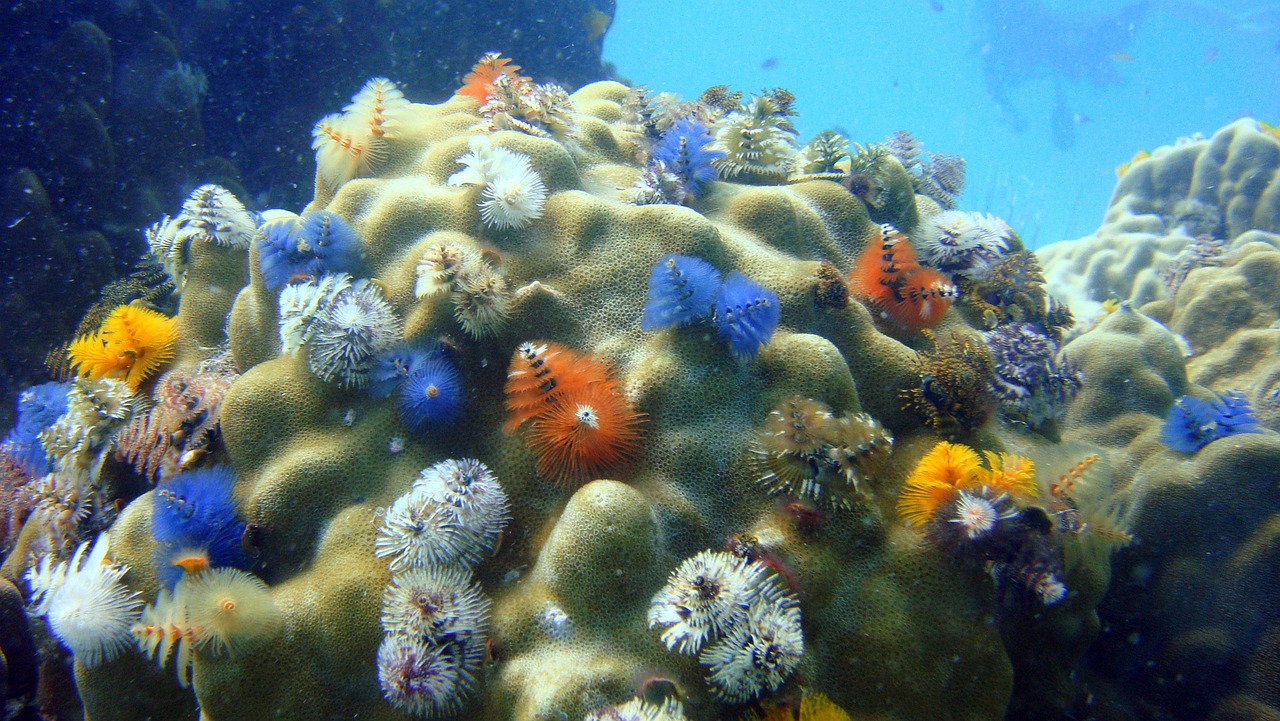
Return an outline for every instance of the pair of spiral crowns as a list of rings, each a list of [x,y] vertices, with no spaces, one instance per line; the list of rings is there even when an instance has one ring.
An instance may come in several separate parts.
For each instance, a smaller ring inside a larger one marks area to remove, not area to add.
[[[544,341],[530,341],[520,345],[513,356],[505,388],[508,419],[502,430],[511,435],[528,421],[532,424],[527,441],[536,454],[539,475],[570,484],[577,484],[617,469],[637,455],[644,415],[633,410],[619,391],[610,366],[601,359],[580,354],[562,345]]]

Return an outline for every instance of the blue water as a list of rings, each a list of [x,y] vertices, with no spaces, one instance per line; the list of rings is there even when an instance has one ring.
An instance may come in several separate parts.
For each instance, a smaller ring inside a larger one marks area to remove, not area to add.
[[[744,92],[781,85],[796,94],[801,143],[825,128],[842,128],[855,143],[878,142],[897,129],[911,130],[930,151],[960,154],[968,161],[968,185],[960,207],[1004,216],[1033,247],[1090,234],[1100,223],[1115,181],[1115,167],[1141,149],[1152,149],[1198,132],[1206,135],[1241,115],[1280,124],[1280,3],[1252,1],[1119,3],[1084,0],[1061,2],[1000,0],[871,2],[775,2],[744,0],[728,11],[723,3],[651,0],[641,3],[622,1],[605,41],[605,59],[615,64],[620,75],[634,82],[694,99],[707,87],[724,83]]]

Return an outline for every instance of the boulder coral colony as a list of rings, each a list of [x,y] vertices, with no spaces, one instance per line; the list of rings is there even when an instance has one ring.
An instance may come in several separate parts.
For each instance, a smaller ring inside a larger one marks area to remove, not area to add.
[[[1080,312],[1103,286],[1130,298],[1085,331],[1049,293],[1038,261],[999,218],[954,209],[964,161],[926,152],[906,133],[863,147],[827,132],[800,148],[791,124],[795,98],[778,88],[749,97],[714,87],[694,102],[602,81],[570,93],[525,78],[507,58],[485,56],[453,99],[439,105],[411,104],[389,80],[371,79],[344,110],[315,125],[316,197],[303,212],[250,212],[224,188],[204,186],[146,236],[181,302],[173,320],[137,304],[104,311],[97,332],[73,341],[67,358],[74,381],[31,388],[3,448],[5,578],[30,592],[32,630],[51,659],[70,653],[85,715],[101,719],[200,718],[432,717],[645,719],[778,718],[799,707],[802,718],[1003,719],[1008,709],[1056,714],[1071,704],[1069,675],[1096,635],[1115,548],[1161,537],[1238,473],[1261,474],[1280,448],[1270,359],[1241,374],[1227,362],[1274,342],[1280,305],[1258,279],[1280,273],[1280,181],[1253,181],[1259,162],[1275,171],[1280,143],[1252,120],[1143,160],[1127,171],[1107,222],[1151,235],[1183,205],[1232,229],[1221,253],[1182,263],[1178,288],[1149,292],[1152,255],[1087,270],[1066,299]],[[1263,559],[1276,548],[1259,508],[1230,547]],[[1248,305],[1230,328],[1193,323],[1208,304],[1238,297]],[[1218,194],[1162,195],[1216,161]],[[1148,558],[1160,584],[1185,572]],[[1153,591],[1126,581],[1125,604]]]

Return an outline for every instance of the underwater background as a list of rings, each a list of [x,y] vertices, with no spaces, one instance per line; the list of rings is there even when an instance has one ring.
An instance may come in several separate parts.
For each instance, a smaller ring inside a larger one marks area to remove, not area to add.
[[[581,0],[476,4],[383,0],[282,4],[160,0],[23,0],[1,10],[0,305],[8,342],[0,347],[0,684],[5,719],[485,718],[671,721],[683,719],[1275,719],[1280,711],[1280,126],[1280,6],[1255,0],[1102,2],[696,3]]]
[[[1165,2],[960,0],[951,2],[741,3],[731,12],[711,12],[699,3],[661,2],[621,6],[605,42],[605,57],[630,81],[691,96],[716,83],[741,88],[785,86],[803,100],[797,125],[803,138],[833,127],[853,138],[881,138],[907,128],[929,149],[964,156],[968,165],[965,205],[1008,219],[1031,247],[1085,235],[1096,228],[1115,182],[1114,168],[1138,149],[1213,130],[1239,117],[1276,118],[1280,102],[1275,93],[1259,90],[1280,85],[1280,7],[1262,1]]]

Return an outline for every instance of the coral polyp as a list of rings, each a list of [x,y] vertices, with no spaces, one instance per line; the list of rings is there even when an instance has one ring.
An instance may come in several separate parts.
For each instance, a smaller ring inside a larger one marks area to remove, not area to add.
[[[611,383],[598,383],[561,394],[551,408],[534,419],[529,436],[529,445],[537,455],[537,469],[541,476],[574,485],[600,476],[604,473],[618,470],[638,455],[641,425],[645,416],[634,411]]]
[[[648,285],[648,294],[641,326],[645,330],[653,330],[665,327],[687,325],[710,318],[720,285],[720,273],[703,259],[677,255],[663,256],[651,272]]]
[[[108,559],[109,541],[105,536],[99,536],[94,542],[81,544],[70,558],[54,566],[52,555],[45,555],[38,565],[33,566],[27,575],[32,590],[33,614],[45,617],[55,637],[72,652],[78,662],[89,668],[112,659],[128,646],[131,626],[138,616],[141,603],[121,581],[129,567],[113,563]]]
[[[769,415],[757,436],[755,451],[756,462],[760,475],[758,482],[771,494],[783,494],[817,501],[831,508],[851,508],[856,496],[868,492],[863,484],[878,470],[892,448],[893,436],[870,416],[862,413],[835,417],[826,403],[798,396],[791,396],[783,400]]]
[[[427,360],[414,370],[400,383],[396,403],[397,414],[403,426],[416,433],[424,433],[445,427],[457,417],[462,408],[465,398],[465,388],[462,376],[449,360],[440,357]]]
[[[145,380],[173,358],[177,331],[174,319],[147,308],[129,305],[118,308],[107,317],[98,332],[79,338],[71,344],[68,354],[71,365],[79,376],[93,379],[110,378],[124,381],[134,391]]]
[[[384,298],[380,287],[363,278],[330,298],[327,307],[319,308],[314,317],[314,328],[310,331],[308,360],[312,370],[320,379],[346,387],[361,387],[368,383],[368,375],[376,364],[376,356],[401,338],[401,320]]]
[[[721,552],[703,551],[681,563],[672,573],[666,585],[652,600],[648,615],[649,628],[663,628],[661,639],[670,650],[687,655],[696,655],[708,640],[719,637],[732,625],[745,619],[745,611],[764,576],[764,568],[741,557]]]
[[[719,336],[728,343],[731,351],[738,358],[744,360],[753,359],[764,345],[768,344],[778,323],[781,311],[776,295],[739,273],[733,272],[727,276],[716,297],[714,320]]]

